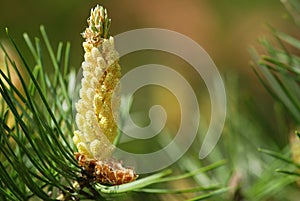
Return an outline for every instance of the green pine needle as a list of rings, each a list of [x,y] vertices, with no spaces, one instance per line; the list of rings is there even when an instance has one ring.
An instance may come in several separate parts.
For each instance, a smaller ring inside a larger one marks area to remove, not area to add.
[[[173,176],[167,176],[173,171],[165,170],[137,180],[133,182],[117,186],[106,186],[81,178],[81,170],[73,155],[75,149],[71,139],[73,134],[74,126],[72,115],[72,100],[74,88],[70,83],[75,83],[74,79],[76,78],[74,69],[70,68],[70,43],[59,43],[55,52],[52,47],[44,27],[40,27],[42,39],[36,38],[32,41],[28,34],[22,34],[32,58],[26,58],[7,30],[7,36],[12,46],[16,51],[21,63],[16,63],[14,58],[7,52],[7,47],[0,43],[1,48],[5,55],[6,73],[1,68],[0,91],[2,97],[0,111],[1,115],[0,124],[0,196],[4,200],[26,200],[38,197],[44,200],[53,200],[59,198],[63,198],[67,200],[78,199],[98,199],[110,194],[121,194],[130,192],[155,194],[170,193],[206,192],[212,191],[205,196],[217,195],[218,189],[222,189],[221,185],[201,186],[185,189],[156,188],[152,185],[168,182],[175,182],[180,179],[189,178],[201,173],[209,171],[224,165],[224,161],[217,162],[189,173]],[[21,86],[16,85],[12,81],[12,76],[17,76]],[[52,66],[53,70],[51,74],[46,72],[45,66]],[[41,46],[46,45],[46,52]],[[31,64],[30,59],[34,59],[34,64]]]

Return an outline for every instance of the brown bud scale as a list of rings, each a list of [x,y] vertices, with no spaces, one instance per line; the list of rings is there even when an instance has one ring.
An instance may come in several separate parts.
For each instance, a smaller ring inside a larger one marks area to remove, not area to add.
[[[92,180],[95,182],[106,185],[119,185],[131,182],[137,179],[138,176],[132,168],[129,168],[123,167],[122,163],[112,159],[101,161],[103,160],[91,159],[87,158],[86,156],[77,152],[76,154],[75,152],[75,157],[78,162],[79,166],[81,166],[83,170],[82,174],[83,178]]]

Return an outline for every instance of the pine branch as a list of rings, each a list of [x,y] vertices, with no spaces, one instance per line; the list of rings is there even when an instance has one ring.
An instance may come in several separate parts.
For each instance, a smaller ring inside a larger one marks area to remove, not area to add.
[[[127,184],[112,186],[104,185],[83,176],[86,174],[85,169],[79,165],[73,154],[76,150],[72,140],[74,129],[74,122],[72,116],[72,83],[75,83],[75,70],[70,67],[70,43],[59,43],[56,50],[51,45],[44,27],[40,26],[42,41],[38,38],[31,40],[28,34],[22,35],[31,54],[29,58],[25,58],[23,53],[8,31],[7,35],[11,45],[17,54],[17,58],[9,54],[8,47],[0,44],[1,48],[5,55],[6,73],[1,68],[0,91],[2,97],[0,111],[1,116],[0,121],[0,196],[1,200],[26,200],[38,198],[45,200],[58,200],[101,199],[106,196],[134,192],[154,194],[198,192],[204,193],[199,198],[206,198],[226,192],[228,188],[222,188],[222,185],[200,186],[184,189],[155,188],[155,185],[170,182],[175,182],[181,179],[192,177],[200,173],[204,174],[209,171],[224,165],[224,160],[188,173],[175,176],[168,176],[173,171],[167,170],[144,177]],[[103,24],[91,23],[93,31],[96,31],[99,36],[105,38],[109,37],[108,29],[111,21],[104,17]],[[54,73],[47,73],[46,66],[50,69]],[[16,84],[13,78],[17,78],[20,83]],[[19,59],[21,63],[14,62]],[[42,46],[46,47],[45,51]]]

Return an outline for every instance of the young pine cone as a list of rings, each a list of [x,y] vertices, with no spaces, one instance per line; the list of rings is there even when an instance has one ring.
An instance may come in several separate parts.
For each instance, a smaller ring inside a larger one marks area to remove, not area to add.
[[[113,36],[109,36],[109,31],[110,20],[105,9],[97,5],[96,8],[91,10],[91,15],[87,22],[89,26],[82,35],[85,39],[83,45],[85,53],[82,65],[83,73],[83,77],[81,81],[80,98],[75,106],[77,111],[76,118],[76,123],[79,129],[74,132],[73,140],[79,151],[75,155],[79,162],[79,164],[85,171],[88,176],[92,176],[93,180],[100,183],[114,185],[130,182],[136,179],[137,176],[132,169],[123,167],[121,163],[117,162],[110,158],[115,148],[113,142],[117,135],[117,122],[118,110],[120,102],[120,97],[113,94],[118,94],[121,71],[118,61],[118,54],[115,49]]]

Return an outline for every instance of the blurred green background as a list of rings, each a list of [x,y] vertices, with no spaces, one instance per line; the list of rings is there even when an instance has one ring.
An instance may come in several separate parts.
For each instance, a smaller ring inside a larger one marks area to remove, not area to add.
[[[214,0],[191,0],[187,1],[177,0],[160,0],[146,1],[132,0],[120,1],[114,0],[92,1],[32,1],[2,0],[0,8],[0,38],[5,38],[5,27],[8,27],[10,32],[19,44],[25,44],[22,39],[22,33],[26,32],[31,36],[40,36],[39,29],[40,24],[44,24],[53,46],[60,41],[71,41],[71,64],[75,69],[79,69],[83,58],[82,38],[80,34],[86,27],[86,20],[89,15],[89,10],[97,4],[101,4],[108,9],[112,21],[111,34],[115,35],[133,29],[152,27],[170,29],[186,35],[194,40],[207,51],[219,69],[225,81],[230,108],[234,108],[236,113],[241,113],[251,120],[251,113],[255,113],[253,120],[259,121],[256,116],[260,116],[269,131],[265,133],[280,146],[286,145],[288,135],[279,132],[288,132],[288,130],[278,130],[276,123],[274,109],[271,98],[255,76],[249,64],[250,56],[248,49],[251,45],[256,46],[258,37],[269,36],[269,30],[266,25],[269,24],[281,30],[292,34],[296,33],[293,23],[284,7],[279,1],[269,0],[258,0],[246,1],[232,0],[228,1]],[[132,56],[125,57],[121,62],[123,74],[135,66],[146,64],[154,61],[171,66],[182,73],[192,84],[198,96],[201,110],[207,123],[209,123],[210,104],[207,91],[201,79],[193,77],[193,71],[186,70],[184,62],[170,56],[159,54],[140,53]],[[147,112],[147,108],[154,104],[153,102],[165,105],[166,109],[170,115],[167,126],[171,129],[177,130],[171,126],[178,121],[178,109],[172,106],[179,107],[174,96],[172,102],[159,92],[153,92],[153,89],[137,92],[137,103],[133,104],[135,109]],[[237,93],[231,93],[232,89],[230,83],[235,77],[238,81],[235,85]],[[136,118],[137,123],[148,124],[147,115],[143,118]],[[150,94],[153,101],[149,101]],[[249,100],[251,106],[247,105]],[[171,94],[167,97],[172,98]]]
[[[225,82],[229,101],[228,106],[234,109],[234,113],[241,113],[250,121],[255,121],[258,125],[260,120],[268,132],[263,132],[266,136],[280,146],[284,146],[288,141],[287,128],[279,128],[276,124],[276,113],[271,98],[256,77],[249,64],[250,56],[248,49],[252,45],[256,46],[258,38],[262,36],[270,36],[267,24],[292,34],[296,33],[293,23],[284,7],[279,1],[269,0],[258,0],[246,1],[232,0],[228,1],[214,0],[191,0],[187,1],[177,0],[160,0],[146,1],[132,0],[120,1],[114,0],[92,1],[32,1],[2,0],[0,8],[0,38],[5,38],[5,27],[8,27],[10,32],[19,44],[23,44],[26,53],[25,44],[22,39],[22,33],[26,32],[31,36],[40,36],[39,29],[40,24],[44,24],[53,46],[60,41],[71,41],[71,64],[75,69],[79,69],[83,58],[82,38],[80,34],[86,27],[86,20],[89,15],[89,10],[97,4],[101,4],[108,9],[110,18],[112,19],[111,34],[115,35],[133,29],[152,27],[170,29],[186,35],[194,40],[208,52],[220,71]],[[209,122],[210,108],[210,102],[206,88],[201,78],[195,78],[192,70],[188,65],[174,57],[160,53],[143,52],[127,56],[121,60],[123,74],[136,66],[148,63],[158,63],[172,66],[187,78],[194,88],[199,100],[204,129],[205,130]],[[169,114],[167,128],[176,131],[179,118],[178,114],[179,110],[175,97],[171,93],[156,89],[147,87],[136,93],[136,99],[133,105],[133,110],[148,112],[149,107],[154,104],[162,104]],[[135,118],[136,122],[141,125],[145,125],[150,122],[146,114]],[[236,79],[235,84],[229,84]],[[262,120],[257,119],[258,115]],[[232,90],[237,90],[233,94]]]
[[[269,0],[260,0],[244,1],[232,0],[228,1],[214,0],[190,0],[186,1],[174,0],[163,0],[143,1],[133,0],[119,1],[115,0],[91,1],[37,1],[29,0],[25,1],[9,0],[2,0],[0,8],[1,30],[1,37],[4,37],[4,28],[8,27],[11,32],[19,39],[23,32],[27,32],[31,35],[39,35],[39,25],[45,25],[53,43],[60,41],[71,41],[73,54],[72,60],[73,66],[80,66],[82,51],[81,45],[82,39],[79,33],[83,31],[86,25],[86,19],[89,14],[89,10],[97,4],[101,4],[109,10],[109,14],[112,19],[111,34],[114,35],[133,29],[148,27],[154,27],[170,29],[179,32],[188,36],[200,44],[211,56],[220,69],[233,68],[237,68],[243,73],[248,74],[249,72],[247,65],[249,58],[247,51],[248,46],[254,43],[258,36],[264,35],[267,30],[265,25],[268,23],[280,29],[287,30],[291,28],[290,22],[286,19],[287,15],[286,11],[279,1]]]

